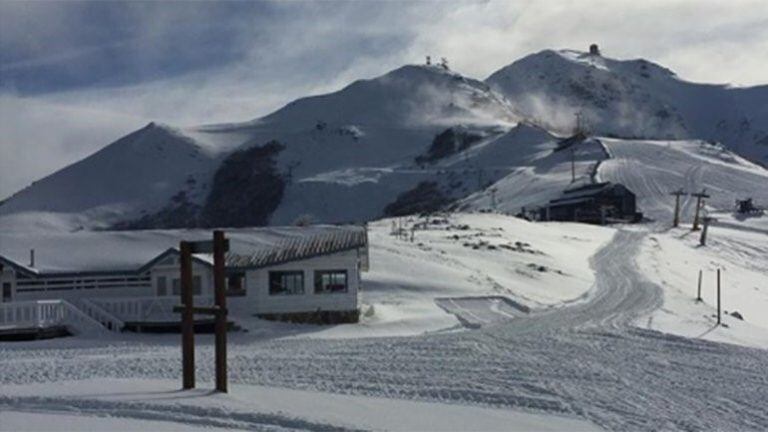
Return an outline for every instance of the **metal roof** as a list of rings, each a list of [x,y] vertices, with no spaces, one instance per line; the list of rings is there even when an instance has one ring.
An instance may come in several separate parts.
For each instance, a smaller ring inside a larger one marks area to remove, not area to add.
[[[193,229],[189,230],[102,231],[57,232],[25,233],[0,232],[0,264],[13,268],[18,272],[30,277],[144,273],[169,254],[177,253],[180,240],[194,241],[212,239],[212,230]],[[227,265],[240,268],[262,267],[367,246],[367,230],[361,226],[316,225],[307,227],[272,227],[225,229],[225,234],[230,240],[230,251],[227,255]],[[195,254],[194,259],[204,265],[211,265],[211,255]],[[36,249],[35,266],[29,265],[29,249]]]
[[[313,236],[288,239],[270,249],[258,250],[251,254],[228,253],[226,257],[226,267],[231,268],[257,268],[271,266],[287,262],[306,259],[311,257],[334,253],[363,247],[367,247],[367,231],[363,229],[354,230],[350,229],[331,233],[323,233]]]

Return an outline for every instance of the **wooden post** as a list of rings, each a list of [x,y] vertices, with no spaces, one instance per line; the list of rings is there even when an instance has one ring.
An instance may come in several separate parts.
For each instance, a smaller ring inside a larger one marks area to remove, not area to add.
[[[721,272],[719,268],[717,271],[717,324],[720,325],[721,323]]]
[[[698,276],[698,289],[696,301],[699,302],[703,301],[701,297],[702,277],[702,270],[700,270]]]
[[[715,219],[711,217],[704,217],[703,220],[704,224],[702,232],[700,238],[700,245],[702,246],[706,246],[706,241],[709,224]]]
[[[215,358],[216,380],[216,390],[224,393],[228,392],[227,383],[227,320],[226,297],[225,251],[226,250],[224,232],[216,229],[213,234],[214,284],[215,298],[215,302],[218,312],[215,316]]]
[[[670,194],[675,196],[675,206],[673,223],[673,227],[678,227],[679,225],[680,200],[681,195],[686,195],[688,194],[681,189]]]
[[[183,389],[191,389],[195,387],[195,356],[194,341],[193,282],[191,252],[191,245],[183,240],[180,244],[180,271],[181,303],[184,308],[182,315],[181,325],[182,335],[182,351],[183,385]]]

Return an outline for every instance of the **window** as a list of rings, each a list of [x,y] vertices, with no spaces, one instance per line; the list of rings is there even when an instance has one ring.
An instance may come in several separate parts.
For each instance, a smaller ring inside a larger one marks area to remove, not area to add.
[[[347,292],[347,270],[330,270],[326,271],[315,271],[315,294],[342,293]]]
[[[2,301],[4,302],[8,302],[12,300],[12,287],[11,283],[5,281],[2,285]]]
[[[181,293],[180,280],[179,278],[174,278],[172,282],[172,294],[178,297]]]
[[[156,282],[157,296],[164,296],[168,295],[167,288],[167,278],[164,276],[161,276],[157,277]]]
[[[227,296],[246,296],[245,283],[245,276],[242,272],[237,274],[233,274],[228,276],[227,281]]]
[[[278,271],[274,272],[269,272],[269,295],[300,295],[304,293],[304,277],[302,271]]]

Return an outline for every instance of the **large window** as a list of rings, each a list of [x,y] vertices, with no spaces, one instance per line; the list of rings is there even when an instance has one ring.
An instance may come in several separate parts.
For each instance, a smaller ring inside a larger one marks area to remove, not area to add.
[[[323,271],[315,271],[315,294],[340,293],[346,293],[348,288],[347,281],[347,270],[325,270]]]
[[[269,295],[300,295],[304,293],[304,277],[302,271],[274,271],[269,273]]]

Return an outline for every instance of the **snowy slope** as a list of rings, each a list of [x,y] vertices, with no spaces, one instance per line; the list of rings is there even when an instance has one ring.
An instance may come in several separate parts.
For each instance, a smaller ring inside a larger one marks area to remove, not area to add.
[[[287,147],[278,156],[278,165],[286,182],[285,196],[270,222],[274,224],[292,223],[298,216],[309,215],[315,220],[332,221],[366,220],[382,216],[384,207],[400,194],[422,181],[435,180],[436,170],[418,168],[413,160],[426,151],[437,134],[452,126],[466,125],[490,136],[498,135],[514,125],[515,119],[505,102],[487,89],[485,84],[433,66],[405,66],[375,79],[358,81],[335,93],[296,100],[271,115],[245,124],[205,127],[197,130],[195,136],[202,141],[242,140],[242,147],[262,144],[270,140],[277,140]]]
[[[193,197],[205,182],[216,162],[216,155],[199,146],[192,140],[176,129],[153,123],[120,139],[85,159],[36,182],[9,198],[0,208],[0,215],[28,212],[47,212],[63,214],[87,214],[91,220],[107,223],[126,217],[134,217],[144,210],[151,209],[167,202],[182,190]]]
[[[515,110],[522,116],[541,125],[557,130],[570,131],[576,126],[576,113],[582,113],[582,125],[595,134],[610,135],[628,138],[675,139],[695,138],[719,141],[746,157],[764,164],[768,163],[768,85],[744,88],[686,82],[666,68],[645,60],[617,60],[572,50],[546,50],[520,59],[492,74],[486,82],[513,102]]]

